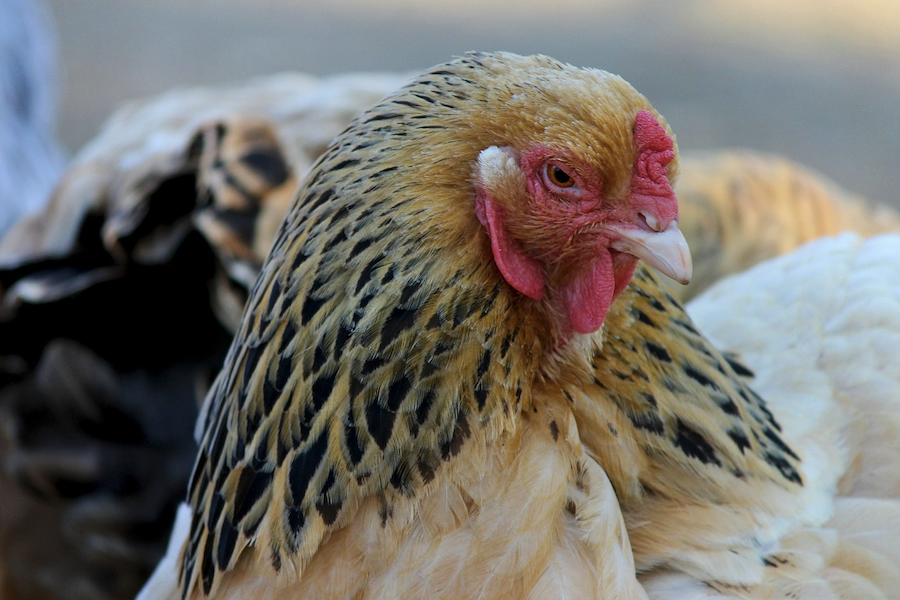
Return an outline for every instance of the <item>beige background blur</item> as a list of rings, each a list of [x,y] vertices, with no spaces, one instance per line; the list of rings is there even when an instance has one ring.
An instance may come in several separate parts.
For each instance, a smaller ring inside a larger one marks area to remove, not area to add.
[[[900,206],[900,0],[495,0],[379,0],[338,0],[327,3],[295,0],[48,0],[60,37],[62,84],[59,130],[65,146],[74,151],[96,133],[103,119],[124,100],[154,94],[175,86],[235,82],[252,76],[290,70],[322,74],[348,71],[421,69],[471,49],[542,53],[579,65],[599,67],[621,74],[647,96],[673,126],[682,150],[739,146],[785,154],[824,173],[850,189]]]

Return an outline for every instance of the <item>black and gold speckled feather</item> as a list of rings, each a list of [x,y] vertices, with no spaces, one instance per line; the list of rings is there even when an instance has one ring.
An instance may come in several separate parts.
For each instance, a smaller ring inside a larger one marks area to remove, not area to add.
[[[763,539],[775,540],[771,533],[763,533],[775,518],[798,513],[804,478],[800,455],[783,439],[780,426],[762,398],[750,387],[754,374],[734,356],[722,354],[697,329],[686,312],[649,269],[638,269],[629,287],[612,306],[604,325],[604,340],[594,339],[589,351],[592,371],[570,394],[577,400],[576,417],[584,444],[605,469],[619,495],[638,569],[664,564],[693,562],[692,551],[724,551],[722,560],[761,564],[768,551]],[[718,513],[723,504],[732,507],[734,514],[723,520]],[[671,535],[680,525],[694,536]],[[706,578],[716,570],[704,566]],[[721,570],[723,574],[736,567],[731,564]],[[708,510],[708,519],[699,516]]]
[[[717,353],[693,327],[679,305],[643,269],[613,306],[602,334],[580,338],[558,349],[553,309],[520,296],[501,279],[491,257],[489,242],[473,211],[472,169],[479,152],[490,145],[543,141],[566,145],[608,168],[608,188],[626,187],[634,159],[630,115],[653,108],[622,80],[599,71],[580,71],[544,57],[473,54],[431,70],[353,122],[313,168],[288,215],[251,297],[240,329],[200,420],[204,436],[188,495],[194,516],[181,558],[181,587],[184,598],[215,594],[225,576],[251,551],[276,578],[297,577],[323,542],[353,520],[362,502],[375,497],[383,524],[391,519],[399,501],[427,496],[430,482],[448,469],[469,438],[501,440],[515,431],[524,414],[559,400],[571,406],[586,448],[606,470],[620,497],[625,515],[641,513],[649,498],[684,498],[707,503],[723,501],[722,480],[755,481],[788,491],[802,482],[796,455],[778,438],[776,422],[740,377],[746,369]]]
[[[459,74],[436,69],[414,87],[369,112],[325,154],[313,170],[274,247],[272,254],[250,299],[244,323],[210,399],[201,454],[190,489],[191,501],[198,509],[184,557],[185,596],[197,580],[209,594],[218,571],[228,570],[251,538],[264,545],[276,572],[289,560],[307,561],[328,530],[345,525],[362,497],[382,495],[384,518],[389,518],[394,495],[415,495],[456,452],[474,427],[487,427],[496,434],[509,427],[527,389],[524,375],[533,372],[539,350],[533,333],[525,328],[509,331],[504,318],[517,298],[499,283],[482,238],[470,235],[477,224],[473,212],[464,213],[452,203],[421,202],[420,195],[453,195],[430,178],[466,182],[470,164],[430,165],[439,174],[412,171],[403,161],[409,152],[428,154],[426,144],[401,152],[397,145],[414,133],[444,129],[435,106],[469,100],[453,89],[467,69],[481,70],[477,56],[460,62]],[[433,238],[447,240],[445,247],[428,249]],[[464,259],[456,263],[446,260],[446,254]],[[456,225],[456,236],[447,238],[450,226]],[[369,136],[380,140],[376,146],[365,141]]]
[[[720,468],[737,478],[761,477],[786,483],[802,484],[796,455],[779,436],[780,427],[760,397],[744,381],[753,374],[735,358],[722,356],[696,328],[680,304],[669,295],[649,271],[639,270],[634,277],[628,294],[619,301],[607,319],[607,340],[593,350],[594,388],[582,387],[581,393],[610,405],[622,412],[634,428],[634,435],[645,454],[651,455],[665,448],[664,454],[683,455],[695,460],[696,470],[707,476],[709,467]],[[655,493],[685,486],[684,473],[651,487],[648,480],[638,483],[639,472],[629,473],[633,483],[620,490],[626,502],[638,489],[652,488]],[[709,499],[708,491],[697,484],[693,489],[698,498]],[[709,428],[710,420],[721,426],[717,429]],[[664,475],[654,472],[654,480]],[[665,465],[655,465],[655,472]]]

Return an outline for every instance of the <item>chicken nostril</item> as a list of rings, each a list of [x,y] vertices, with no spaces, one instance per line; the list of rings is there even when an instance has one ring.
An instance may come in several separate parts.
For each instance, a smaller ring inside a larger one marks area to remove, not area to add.
[[[663,230],[658,219],[653,215],[643,211],[637,213],[644,221],[649,228],[654,231],[659,232]]]

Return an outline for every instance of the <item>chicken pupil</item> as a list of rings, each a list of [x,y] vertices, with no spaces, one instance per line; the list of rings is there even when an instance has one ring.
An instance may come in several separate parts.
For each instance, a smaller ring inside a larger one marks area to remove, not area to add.
[[[552,165],[550,169],[551,180],[556,184],[561,186],[566,187],[571,184],[571,177],[562,169],[558,166]]]

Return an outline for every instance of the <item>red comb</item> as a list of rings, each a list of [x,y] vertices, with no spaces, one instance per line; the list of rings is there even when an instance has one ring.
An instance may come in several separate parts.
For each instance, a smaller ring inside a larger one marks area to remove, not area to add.
[[[638,151],[632,183],[632,200],[641,204],[649,203],[653,205],[658,217],[663,220],[677,218],[677,200],[666,176],[667,166],[674,158],[674,142],[652,114],[644,109],[636,114],[634,129],[634,141]]]
[[[664,129],[650,111],[642,110],[637,113],[635,120],[634,133],[634,139],[640,153],[649,150],[653,152],[662,152],[673,150],[673,142]],[[674,155],[664,162],[668,163]]]

